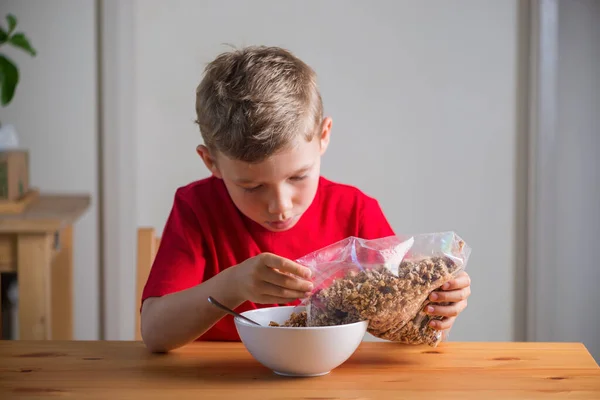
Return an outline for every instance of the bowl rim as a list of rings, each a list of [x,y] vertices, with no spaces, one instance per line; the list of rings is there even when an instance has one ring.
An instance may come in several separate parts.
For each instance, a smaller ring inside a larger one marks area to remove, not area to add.
[[[259,329],[275,329],[296,330],[300,330],[307,331],[321,329],[343,329],[346,327],[351,327],[366,324],[365,330],[368,326],[368,320],[363,320],[352,323],[347,324],[324,326],[300,327],[269,326],[260,325],[260,326],[252,324],[251,323],[237,317],[233,317],[235,324],[240,324],[254,328]],[[298,306],[282,306],[266,307],[250,310],[245,311],[240,314],[243,315],[248,312],[265,310],[271,308],[283,309],[288,308],[304,308],[304,306],[296,305]]]

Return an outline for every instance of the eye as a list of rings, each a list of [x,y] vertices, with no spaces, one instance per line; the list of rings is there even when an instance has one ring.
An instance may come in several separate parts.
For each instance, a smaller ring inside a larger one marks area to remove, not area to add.
[[[307,178],[307,175],[303,175],[305,176],[301,176],[291,177],[290,180],[295,181],[299,181],[303,180]]]
[[[254,192],[261,188],[263,186],[259,185],[258,186],[252,187],[251,188],[243,187],[241,188],[246,192]]]

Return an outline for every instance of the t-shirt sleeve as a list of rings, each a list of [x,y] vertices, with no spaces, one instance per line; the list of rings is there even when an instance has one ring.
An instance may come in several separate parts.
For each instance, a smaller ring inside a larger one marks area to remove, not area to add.
[[[368,240],[381,238],[391,236],[395,234],[391,226],[385,216],[377,200],[369,197],[365,197],[361,211],[359,215],[359,237]]]
[[[159,247],[145,286],[142,295],[142,302],[149,297],[158,297],[190,288],[202,282],[206,263],[203,252],[203,240],[198,217],[189,205],[180,188],[176,194],[172,208],[164,228]]]

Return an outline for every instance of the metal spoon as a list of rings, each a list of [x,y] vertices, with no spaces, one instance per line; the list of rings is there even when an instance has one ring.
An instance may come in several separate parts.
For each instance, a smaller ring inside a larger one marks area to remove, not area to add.
[[[263,326],[258,323],[242,315],[241,315],[220,303],[211,296],[208,296],[208,301],[215,306],[228,313],[229,314],[244,320],[255,325],[261,326]]]

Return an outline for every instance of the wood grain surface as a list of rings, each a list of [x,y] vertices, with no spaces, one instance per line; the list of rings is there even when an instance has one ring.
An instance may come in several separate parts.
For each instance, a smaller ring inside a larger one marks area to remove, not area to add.
[[[0,233],[38,232],[53,232],[73,223],[89,208],[91,199],[89,195],[56,195],[44,194],[30,204],[30,206],[20,214],[4,214],[0,215]]]
[[[233,399],[256,400],[281,399],[441,399],[600,399],[600,368],[582,344],[570,343],[443,343],[436,348],[406,346],[389,343],[364,342],[349,360],[326,376],[315,378],[288,378],[277,376],[254,360],[241,343],[196,343],[167,354],[150,354],[141,342],[105,341],[0,341],[0,398],[147,399]]]

